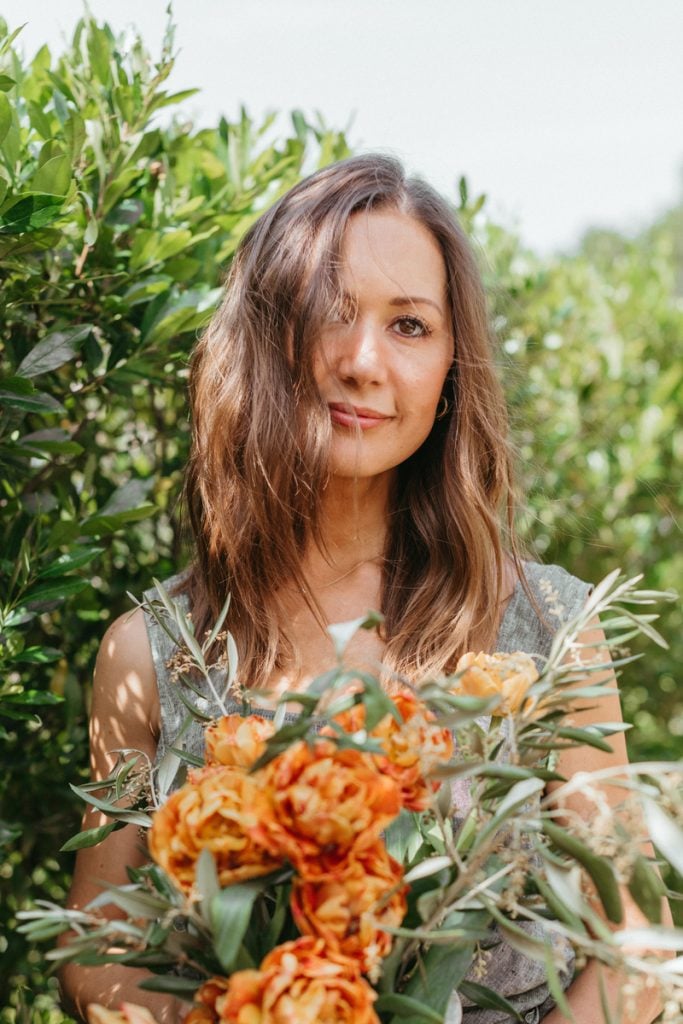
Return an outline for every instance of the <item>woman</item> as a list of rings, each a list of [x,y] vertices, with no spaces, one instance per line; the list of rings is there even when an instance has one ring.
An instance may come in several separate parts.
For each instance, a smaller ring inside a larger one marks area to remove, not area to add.
[[[335,661],[326,626],[377,608],[385,615],[381,635],[359,632],[348,650],[349,663],[374,667],[379,662],[412,678],[450,669],[465,650],[524,649],[539,655],[549,650],[553,623],[578,612],[590,588],[561,570],[521,563],[514,541],[511,461],[504,403],[493,365],[485,300],[474,257],[448,206],[429,186],[406,177],[396,160],[363,155],[326,168],[295,186],[254,224],[235,255],[222,306],[194,351],[191,366],[193,444],[185,490],[195,541],[195,561],[174,589],[192,609],[197,635],[204,635],[231,592],[229,627],[238,642],[241,683],[271,696],[300,688]],[[92,717],[92,764],[95,778],[108,774],[116,748],[129,746],[159,757],[177,731],[181,709],[168,682],[167,651],[153,623],[140,611],[118,618],[106,632],[97,660]],[[162,1024],[182,1019],[182,1004],[135,988],[140,971],[121,967],[86,969],[71,965],[64,971],[64,987],[75,1006],[126,999],[150,1006]],[[80,907],[100,891],[95,880],[122,881],[124,866],[144,859],[135,831],[127,827],[79,854],[70,901]],[[568,992],[576,1018],[587,1023],[601,1019],[597,971],[589,964]],[[587,750],[562,752],[561,773],[625,763],[627,754],[619,734],[612,755]],[[581,711],[576,723],[621,719],[616,690],[607,707]],[[644,1024],[654,1018],[657,1008],[643,996],[634,1021]],[[538,1020],[551,1006],[545,989],[527,1020]],[[565,1020],[557,1009],[549,1009],[547,1024]],[[627,924],[642,922],[630,903]]]

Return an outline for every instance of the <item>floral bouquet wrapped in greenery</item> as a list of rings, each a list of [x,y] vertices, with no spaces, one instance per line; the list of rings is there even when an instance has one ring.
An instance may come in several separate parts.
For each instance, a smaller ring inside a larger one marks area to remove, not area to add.
[[[400,678],[382,679],[344,665],[344,649],[356,629],[377,626],[378,616],[330,627],[339,663],[300,693],[284,694],[273,718],[254,712],[244,691],[242,714],[226,714],[206,724],[203,761],[175,747],[153,768],[135,751],[124,751],[115,774],[80,790],[85,799],[113,817],[107,830],[132,823],[149,828],[150,865],[130,871],[130,884],[107,889],[87,909],[66,911],[49,903],[25,914],[24,931],[39,939],[70,931],[70,940],[46,956],[90,965],[114,962],[147,967],[153,972],[142,987],[183,996],[193,1003],[186,1024],[275,1024],[280,1021],[415,1024],[421,1021],[523,1019],[524,1002],[497,983],[495,962],[501,951],[537,967],[550,996],[569,1014],[564,993],[574,964],[593,957],[622,971],[632,988],[657,984],[672,1020],[683,1006],[683,959],[669,955],[683,946],[683,933],[662,925],[662,897],[668,893],[653,862],[642,851],[644,822],[664,861],[681,868],[681,765],[647,763],[565,781],[553,768],[558,749],[585,744],[609,750],[606,737],[625,726],[609,722],[578,730],[569,718],[575,701],[600,700],[606,689],[604,648],[586,652],[578,639],[599,614],[617,668],[627,660],[623,645],[639,631],[663,643],[651,624],[655,616],[638,610],[660,597],[612,574],[596,588],[582,614],[558,630],[548,661],[539,668],[527,654],[464,655],[453,674],[414,685]],[[225,700],[204,657],[222,628],[227,606],[203,646],[194,635],[191,620],[157,582],[161,601],[147,604],[225,710]],[[561,797],[575,787],[595,801],[599,829],[561,815]],[[125,1003],[119,1012],[90,1006],[91,1024],[149,1024],[149,1011]],[[621,892],[625,886],[651,925],[636,932],[624,928]],[[189,716],[204,717],[195,704],[196,677],[188,670],[179,678]],[[226,633],[226,688],[235,680],[234,643]],[[617,807],[602,798],[605,783],[622,787],[623,800]],[[72,848],[101,839],[100,831],[74,837]],[[102,913],[107,904],[126,912],[123,920]],[[551,798],[543,793],[549,779],[561,784]]]

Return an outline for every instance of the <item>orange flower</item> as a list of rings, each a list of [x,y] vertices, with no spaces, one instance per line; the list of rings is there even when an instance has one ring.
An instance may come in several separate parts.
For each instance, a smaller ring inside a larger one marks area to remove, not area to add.
[[[248,970],[235,973],[230,978],[227,996],[221,1007],[220,1020],[224,1024],[332,1024],[380,1024],[372,1006],[377,994],[362,977],[354,964],[333,960],[326,952],[322,940],[305,937],[281,945],[266,956],[259,971]]]
[[[463,655],[457,663],[456,672],[463,673],[453,686],[453,692],[459,695],[466,695],[485,698],[501,695],[502,701],[491,713],[496,716],[513,714],[520,709],[530,687],[538,678],[538,672],[532,658],[524,652],[487,654],[470,652]]]
[[[393,780],[379,771],[371,756],[353,749],[341,750],[330,740],[318,739],[309,746],[305,741],[296,742],[264,768],[259,777],[269,794],[270,806],[262,809],[262,819],[250,834],[276,858],[288,858],[304,878],[322,878],[336,876],[345,869],[348,858],[373,843],[383,829],[401,810],[400,790]]]
[[[220,1009],[224,1001],[229,982],[228,978],[214,977],[203,983],[194,995],[195,1007],[183,1018],[183,1024],[216,1024],[219,1020]]]
[[[205,730],[205,757],[207,765],[218,764],[248,769],[261,755],[265,749],[265,743],[274,733],[273,721],[256,715],[244,717],[234,714],[223,716],[210,723]]]
[[[183,1024],[218,1024],[219,1019],[216,1013],[206,1006],[201,1006],[197,1007],[193,1007],[183,1019]]]
[[[218,1024],[219,1018],[209,1007],[193,1007],[183,1019],[183,1024]]]
[[[389,856],[382,841],[378,840],[348,863],[347,870],[337,878],[316,882],[295,879],[291,905],[296,925],[302,933],[321,938],[329,952],[357,962],[362,972],[370,972],[391,949],[392,937],[381,929],[383,925],[400,926],[406,912],[406,886],[402,884],[402,866]]]
[[[252,832],[258,823],[263,797],[257,783],[241,769],[215,766],[190,773],[190,779],[182,788],[173,793],[162,807],[155,813],[149,839],[151,856],[171,877],[184,892],[190,893],[194,882],[196,861],[203,849],[209,849],[215,858],[219,881],[222,887],[271,872],[280,862],[268,854],[252,837]]]
[[[453,752],[453,741],[450,729],[436,726],[434,714],[411,691],[402,690],[391,696],[403,720],[400,724],[391,714],[386,715],[369,734],[379,740],[385,752],[385,757],[375,755],[376,763],[381,771],[394,779],[401,788],[403,806],[412,811],[423,811],[430,805],[432,793],[439,789],[440,781],[427,779],[438,764],[448,761]],[[335,719],[346,731],[352,733],[364,728],[365,716],[365,706],[359,703]]]
[[[135,1004],[123,1002],[120,1011],[114,1011],[95,1003],[88,1004],[86,1011],[88,1024],[158,1024],[150,1011],[144,1007]]]

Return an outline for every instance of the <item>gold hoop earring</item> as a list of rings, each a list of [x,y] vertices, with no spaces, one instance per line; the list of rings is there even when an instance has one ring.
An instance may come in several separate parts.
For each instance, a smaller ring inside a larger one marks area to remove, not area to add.
[[[440,420],[444,419],[447,415],[450,409],[450,404],[446,396],[442,395],[439,401],[437,408],[437,412],[435,418],[436,420]]]

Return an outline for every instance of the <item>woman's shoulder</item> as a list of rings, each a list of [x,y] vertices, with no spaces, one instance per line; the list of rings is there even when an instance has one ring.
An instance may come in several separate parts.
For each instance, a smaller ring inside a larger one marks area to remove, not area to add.
[[[131,737],[136,736],[138,744],[144,740],[158,715],[156,711],[156,672],[150,643],[142,610],[138,608],[121,614],[108,625],[99,646],[94,668],[92,718],[99,721],[98,734],[112,732],[113,747],[132,746]],[[125,726],[126,737],[116,731]]]
[[[520,650],[546,657],[556,631],[580,613],[592,588],[591,584],[571,574],[561,566],[552,564],[547,565],[531,561],[523,561],[520,566],[521,570],[501,623],[495,647],[498,652]]]
[[[143,614],[140,607],[123,613],[111,621],[102,637],[98,652],[96,669],[102,670],[103,666],[123,674],[131,666],[148,676],[152,666],[150,647]]]

